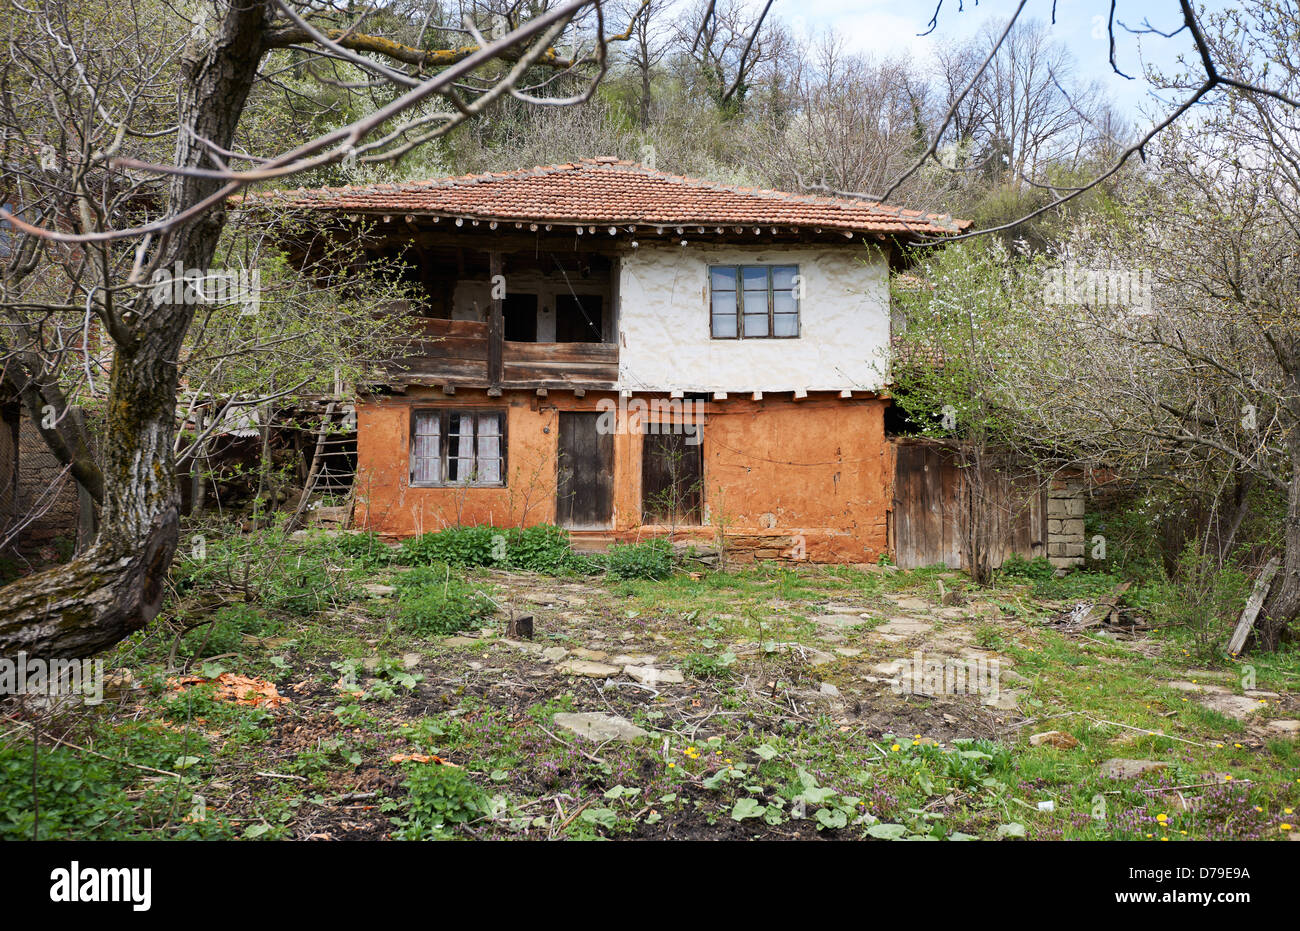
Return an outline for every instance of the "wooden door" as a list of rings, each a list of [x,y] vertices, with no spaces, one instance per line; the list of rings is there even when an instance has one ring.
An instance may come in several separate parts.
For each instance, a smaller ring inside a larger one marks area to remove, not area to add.
[[[609,529],[612,525],[613,491],[614,438],[612,432],[603,432],[597,429],[601,414],[594,412],[561,412],[559,416],[556,521],[559,526],[574,530]]]
[[[1017,479],[991,472],[982,502],[971,501],[972,492],[952,450],[933,443],[897,443],[892,520],[895,561],[900,568],[910,569],[941,564],[954,569],[965,568],[964,537],[968,533],[972,507],[977,507],[990,520],[990,565],[996,568],[1013,552],[1029,558],[1046,554],[1046,492],[1028,478]]]

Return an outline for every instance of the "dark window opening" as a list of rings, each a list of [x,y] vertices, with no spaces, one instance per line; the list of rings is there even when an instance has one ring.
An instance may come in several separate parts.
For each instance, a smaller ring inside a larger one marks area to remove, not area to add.
[[[642,519],[644,524],[683,525],[702,525],[702,449],[697,432],[698,426],[689,427],[691,432],[647,433],[642,437]]]
[[[518,293],[520,294],[508,294],[503,301],[504,339],[508,341],[537,342],[537,321],[538,299],[536,294]]]
[[[561,294],[556,296],[555,307],[556,342],[598,343],[603,341],[604,325],[604,303],[601,296],[586,294],[581,295]]]

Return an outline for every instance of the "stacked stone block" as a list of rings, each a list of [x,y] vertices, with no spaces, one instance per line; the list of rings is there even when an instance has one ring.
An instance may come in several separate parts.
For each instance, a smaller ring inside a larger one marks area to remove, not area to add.
[[[1051,564],[1062,570],[1084,565],[1086,538],[1084,525],[1085,491],[1082,479],[1057,478],[1052,480],[1048,488],[1047,511],[1048,524],[1047,555]]]

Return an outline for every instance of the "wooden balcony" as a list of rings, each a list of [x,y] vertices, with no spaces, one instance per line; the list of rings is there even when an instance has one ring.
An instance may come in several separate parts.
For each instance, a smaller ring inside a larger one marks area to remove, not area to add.
[[[490,329],[488,323],[421,318],[419,335],[410,343],[410,353],[393,362],[391,380],[395,384],[450,385],[468,387],[499,387],[503,389],[613,389],[618,377],[618,348],[616,344],[598,343],[544,343],[501,341],[501,369],[499,378],[493,379],[490,373]]]

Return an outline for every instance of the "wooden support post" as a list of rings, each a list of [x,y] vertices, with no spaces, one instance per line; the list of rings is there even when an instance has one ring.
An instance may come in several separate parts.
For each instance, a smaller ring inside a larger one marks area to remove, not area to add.
[[[499,389],[503,378],[503,336],[504,332],[503,303],[498,285],[503,274],[503,260],[501,252],[491,252],[489,256],[491,300],[488,323],[487,376],[490,387]]]
[[[1266,565],[1257,580],[1253,592],[1248,600],[1227,648],[1229,655],[1238,655],[1244,647],[1268,593],[1272,580],[1279,568],[1280,560],[1274,556]]]

